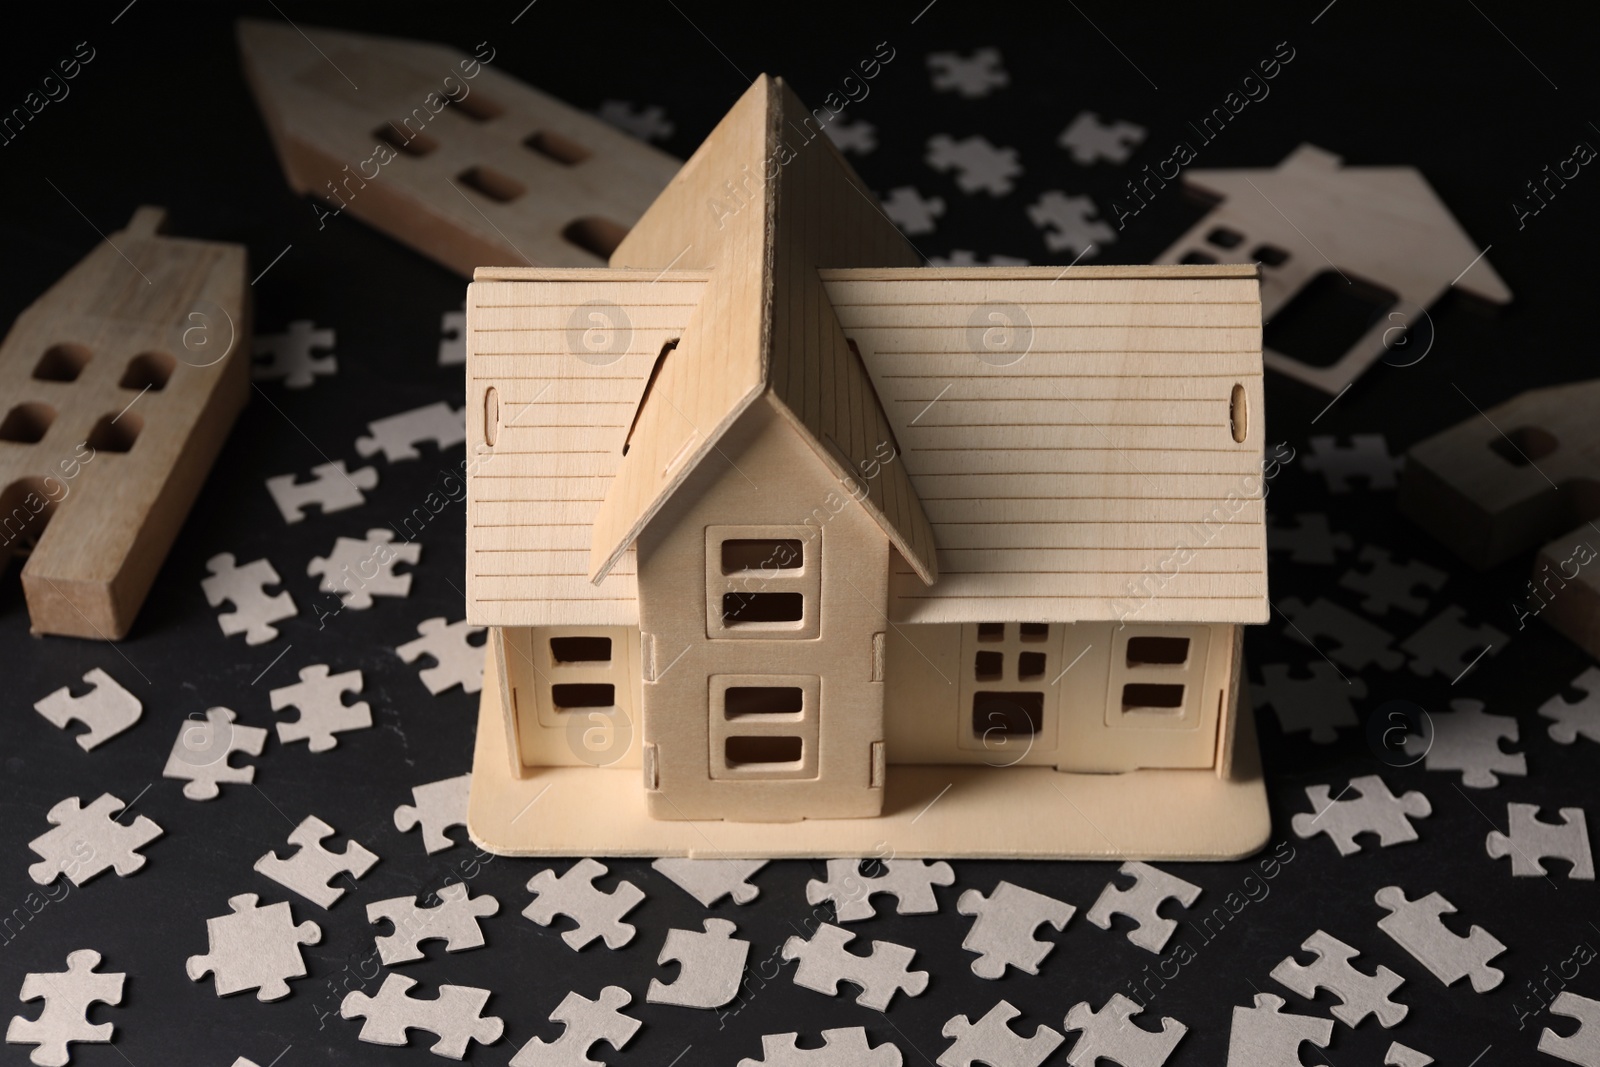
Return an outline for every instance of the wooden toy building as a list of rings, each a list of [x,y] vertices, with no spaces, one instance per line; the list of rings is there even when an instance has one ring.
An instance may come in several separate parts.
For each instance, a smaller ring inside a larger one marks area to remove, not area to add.
[[[761,856],[877,854],[925,855],[1217,857],[1247,854],[1265,841],[1269,826],[1241,673],[1241,625],[1266,621],[1260,305],[1254,266],[926,268],[821,131],[827,112],[808,112],[780,80],[755,82],[615,251],[609,269],[479,268],[468,294],[468,617],[492,629],[468,824],[480,844],[507,853]]]

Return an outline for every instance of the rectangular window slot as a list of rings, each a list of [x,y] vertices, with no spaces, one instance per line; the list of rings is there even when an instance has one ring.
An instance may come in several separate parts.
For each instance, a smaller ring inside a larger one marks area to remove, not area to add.
[[[1043,727],[1044,696],[1043,692],[1002,692],[980,691],[973,694],[972,717],[972,730],[975,737],[982,738],[1038,736]]]
[[[489,198],[498,202],[505,203],[513,201],[524,195],[526,190],[522,184],[504,174],[484,165],[477,165],[462,172],[457,176],[457,180]]]
[[[551,637],[550,644],[552,657],[557,665],[599,663],[612,661],[612,643],[610,637],[590,636]]]
[[[524,139],[523,144],[528,148],[555,162],[567,166],[575,165],[588,159],[592,153],[576,141],[551,131],[537,131]]]
[[[1020,632],[1020,639],[1025,642],[1041,642],[1047,640],[1049,631],[1049,625],[1040,623],[1022,623],[1019,628]]]
[[[998,680],[1002,677],[1004,666],[1004,657],[1001,652],[991,651],[978,651],[975,656],[974,672],[975,680],[980,681],[993,681]]]
[[[1037,652],[1021,652],[1018,658],[1018,680],[1023,681],[1032,680],[1040,678],[1044,675],[1046,667],[1046,654]]]
[[[1122,704],[1124,713],[1171,713],[1181,711],[1184,700],[1184,685],[1178,684],[1129,683],[1123,686]]]
[[[801,542],[797,539],[730,539],[722,542],[721,551],[722,570],[724,574],[734,574],[747,571],[770,571],[776,569],[797,569],[802,566],[803,556]]]
[[[407,127],[398,127],[391,123],[386,123],[375,130],[374,135],[392,147],[407,155],[420,158],[429,155],[438,148],[438,142],[419,131],[413,132]]]
[[[480,94],[469,92],[460,98],[446,97],[447,107],[452,108],[465,117],[477,122],[486,122],[503,114],[503,108]]]
[[[552,684],[551,691],[552,702],[558,711],[571,711],[589,708],[609,708],[615,706],[615,687],[611,684],[585,683]]]
[[[730,720],[750,716],[775,715],[797,715],[803,712],[803,690],[798,686],[753,687],[740,686],[727,688],[724,693],[724,716]]]
[[[801,762],[803,751],[802,739],[797,736],[732,736],[725,740],[725,760],[730,769],[754,765],[797,764]]]
[[[628,227],[607,218],[598,216],[585,216],[572,221],[561,230],[563,240],[602,259],[608,259],[628,233]]]
[[[722,623],[726,628],[746,625],[802,622],[804,615],[804,595],[796,592],[774,592],[744,593],[732,592],[723,594],[722,609]]]
[[[995,641],[1000,641],[1004,640],[1005,624],[1001,623],[979,623],[977,630],[977,639],[982,642]]]
[[[1153,666],[1183,665],[1188,658],[1190,643],[1189,638],[1152,636],[1130,637],[1126,647],[1126,665],[1130,668]]]

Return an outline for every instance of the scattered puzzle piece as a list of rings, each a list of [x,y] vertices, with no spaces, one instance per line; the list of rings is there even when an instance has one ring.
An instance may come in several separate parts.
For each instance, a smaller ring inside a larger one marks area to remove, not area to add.
[[[869,1045],[864,1027],[825,1029],[821,1035],[825,1044],[823,1048],[801,1049],[797,1047],[799,1034],[794,1032],[761,1036],[763,1054],[760,1060],[746,1058],[739,1060],[738,1067],[902,1067],[903,1059],[898,1047],[887,1040],[874,1048]]]
[[[1064,1030],[1084,1032],[1067,1055],[1067,1062],[1073,1067],[1095,1067],[1097,1059],[1104,1058],[1124,1067],[1161,1067],[1187,1031],[1187,1027],[1173,1018],[1162,1017],[1160,1032],[1148,1031],[1133,1023],[1131,1017],[1142,1012],[1142,1006],[1120,994],[1114,994],[1099,1012],[1091,1011],[1088,1001],[1073,1006],[1065,1018]]]
[[[1227,1067],[1303,1067],[1299,1047],[1307,1040],[1319,1048],[1327,1048],[1335,1026],[1333,1020],[1281,1011],[1286,1001],[1274,994],[1256,994],[1253,1007],[1234,1007],[1230,1033]]]
[[[625,101],[605,100],[595,112],[599,118],[643,141],[664,141],[670,138],[675,131],[675,125],[667,119],[665,109],[660,106],[641,107]]]
[[[936,229],[935,220],[945,214],[945,201],[939,197],[923,197],[914,186],[901,186],[891,190],[881,204],[884,214],[906,235],[916,235],[930,233]]]
[[[885,941],[873,940],[871,953],[864,957],[851,952],[845,947],[856,936],[840,927],[823,923],[808,941],[796,935],[788,938],[780,952],[785,960],[799,960],[794,977],[795,984],[830,996],[837,996],[840,980],[861,988],[856,1003],[879,1011],[885,1011],[897,990],[915,998],[926,989],[929,977],[926,971],[909,971],[909,965],[916,953],[914,949]]]
[[[661,965],[676,960],[682,966],[678,979],[669,985],[652,978],[645,998],[647,1002],[707,1009],[718,1008],[731,1002],[737,995],[751,942],[731,937],[736,931],[735,924],[725,919],[709,918],[702,921],[704,933],[679,929],[669,929],[657,961]]]
[[[929,862],[921,860],[880,860],[884,873],[870,877],[859,874],[860,859],[835,859],[827,861],[827,880],[812,879],[806,885],[807,902],[814,905],[829,901],[833,903],[838,922],[850,922],[872,918],[876,912],[870,898],[877,893],[889,893],[897,898],[896,914],[925,914],[937,912],[938,903],[932,889],[934,885],[946,886],[954,883],[955,875],[949,864],[943,861]]]
[[[365,909],[369,923],[391,922],[393,934],[375,937],[375,942],[382,963],[387,966],[424,958],[425,953],[418,947],[423,941],[438,939],[446,940],[446,951],[453,953],[483,946],[486,941],[479,925],[481,919],[499,913],[499,903],[495,897],[484,893],[473,897],[465,884],[457,882],[443,887],[437,892],[438,904],[431,906],[419,906],[413,897],[404,896],[371,903]]]
[[[421,825],[425,850],[429,855],[450,848],[455,844],[445,832],[450,826],[466,825],[471,776],[468,774],[412,787],[413,805],[399,805],[394,812],[394,825],[404,833]]]
[[[641,1022],[619,1011],[631,1002],[631,995],[621,987],[612,985],[602,988],[598,1000],[591,1000],[570,991],[548,1018],[566,1025],[561,1037],[549,1044],[536,1036],[527,1042],[510,1061],[510,1067],[580,1067],[597,1063],[587,1057],[588,1049],[601,1040],[620,1051],[639,1029]]]
[[[355,449],[361,456],[369,458],[381,451],[389,463],[421,458],[414,445],[431,440],[437,450],[443,450],[465,442],[466,437],[464,409],[452,409],[447,402],[441,401],[368,423],[369,435],[356,439]]]
[[[6,1042],[10,1044],[31,1044],[37,1046],[30,1055],[31,1062],[39,1067],[64,1067],[71,1059],[69,1043],[111,1043],[115,1024],[108,1022],[92,1024],[87,1021],[88,1010],[97,1002],[112,1005],[121,1004],[125,973],[94,972],[102,958],[99,952],[82,948],[67,955],[67,970],[60,972],[28,973],[24,977],[18,1000],[25,1002],[43,999],[45,1004],[38,1018],[29,1020],[21,1015],[11,1017],[6,1033]]]
[[[1384,1061],[1385,1067],[1426,1067],[1434,1062],[1434,1058],[1422,1053],[1396,1041],[1391,1044],[1386,1052]]]
[[[343,887],[330,886],[328,881],[342,873],[359,879],[378,861],[378,857],[354,840],[349,841],[343,851],[335,853],[324,847],[322,840],[334,835],[335,829],[316,816],[307,816],[289,836],[288,843],[298,848],[287,860],[270,851],[255,862],[255,870],[325,909],[329,908],[345,891]]]
[[[228,899],[231,913],[206,920],[209,949],[208,954],[189,956],[185,970],[192,981],[200,981],[208,974],[213,975],[216,994],[221,997],[256,988],[258,1001],[266,1002],[281,999],[291,992],[286,980],[308,974],[299,947],[321,942],[321,928],[309,919],[295,926],[288,901],[258,907],[258,895],[249,892]]]
[[[1537,1047],[1540,1052],[1585,1067],[1600,1067],[1600,1002],[1565,991],[1555,997],[1548,1008],[1552,1014],[1580,1020],[1580,1028],[1571,1037],[1561,1037],[1548,1027],[1542,1030]]]
[[[1405,1018],[1410,1008],[1392,1000],[1390,996],[1405,980],[1382,964],[1370,975],[1354,967],[1351,961],[1360,954],[1358,950],[1318,929],[1300,945],[1303,951],[1314,953],[1318,958],[1311,965],[1302,965],[1291,956],[1284,959],[1270,973],[1270,977],[1302,997],[1314,999],[1318,988],[1328,989],[1341,1001],[1331,1009],[1332,1015],[1347,1026],[1356,1027],[1371,1013],[1383,1028],[1392,1028]]]
[[[1387,631],[1333,602],[1320,597],[1308,604],[1297,598],[1289,597],[1279,602],[1279,610],[1292,622],[1284,634],[1314,648],[1332,660],[1359,671],[1374,665],[1385,670],[1397,670],[1405,661],[1405,656],[1392,648],[1393,638]],[[1332,646],[1324,648],[1317,642],[1331,642]]]
[[[1420,676],[1439,674],[1456,682],[1477,661],[1504,648],[1509,639],[1505,633],[1487,624],[1474,625],[1466,623],[1464,609],[1451,604],[1406,639],[1400,647],[1412,656],[1411,671]]]
[[[465,337],[466,329],[466,314],[464,310],[452,310],[441,313],[441,336],[438,347],[437,364],[443,366],[464,365],[466,361]]]
[[[1298,513],[1293,516],[1295,526],[1285,526],[1269,519],[1267,535],[1268,552],[1287,551],[1292,562],[1303,564],[1330,565],[1336,562],[1338,552],[1349,552],[1353,547],[1352,537],[1345,533],[1333,533],[1329,528],[1327,516],[1321,513]]]
[[[869,154],[875,150],[878,144],[875,126],[870,122],[848,118],[841,112],[823,130],[840,152],[848,152],[859,155]]]
[[[433,658],[436,666],[420,670],[419,676],[430,694],[436,695],[459,684],[464,692],[469,694],[481,691],[485,662],[484,644],[472,644],[468,639],[484,632],[485,627],[472,625],[465,619],[448,624],[444,616],[426,619],[416,627],[420,637],[396,648],[395,653],[406,663],[412,663],[425,654]]]
[[[83,681],[94,688],[82,697],[72,697],[69,687],[63,686],[33,704],[35,710],[58,728],[66,729],[69,723],[75,720],[89,729],[76,735],[76,743],[87,752],[131,727],[139,720],[142,712],[142,703],[102,669],[94,668],[83,675]]]
[[[1161,904],[1169,898],[1178,900],[1185,908],[1192,906],[1202,891],[1199,887],[1142,862],[1127,862],[1119,868],[1119,874],[1136,879],[1135,885],[1129,890],[1118,889],[1114,881],[1108,883],[1093,906],[1085,916],[1088,921],[1103,929],[1110,930],[1112,914],[1123,914],[1132,918],[1139,924],[1127,934],[1129,942],[1158,954],[1176,929],[1177,921],[1160,917],[1158,913]]]
[[[1475,788],[1492,788],[1498,784],[1497,774],[1526,775],[1526,759],[1523,753],[1505,753],[1498,744],[1501,740],[1518,741],[1518,725],[1515,717],[1487,715],[1481,701],[1466,699],[1451,700],[1452,712],[1432,714],[1433,736],[1430,743],[1418,735],[1408,735],[1402,745],[1403,751],[1414,758],[1425,755],[1427,771],[1462,771],[1462,784]]]
[[[1472,926],[1467,937],[1457,935],[1442,923],[1441,915],[1454,913],[1456,908],[1436,892],[1414,901],[1408,900],[1400,886],[1387,886],[1376,892],[1375,901],[1391,913],[1378,921],[1379,927],[1447,986],[1468,975],[1473,991],[1482,994],[1498,986],[1505,976],[1499,969],[1488,966],[1488,962],[1505,950],[1505,946],[1481,927]]]
[[[1326,785],[1307,786],[1305,791],[1312,804],[1312,813],[1299,813],[1292,817],[1292,829],[1299,838],[1308,838],[1320,833],[1326,833],[1343,857],[1362,850],[1357,835],[1370,833],[1379,835],[1379,848],[1417,840],[1418,836],[1410,820],[1431,816],[1431,804],[1425,795],[1417,791],[1409,791],[1397,798],[1380,776],[1369,775],[1352,779],[1338,798],[1330,798],[1330,788]],[[1343,799],[1351,789],[1359,795],[1355,798]]]
[[[337,357],[330,352],[326,355],[314,355],[316,351],[332,350],[336,342],[334,329],[328,328],[316,329],[310,320],[295,320],[290,323],[286,333],[275,335],[258,335],[253,338],[252,379],[259,381],[282,380],[286,388],[301,389],[311,386],[317,376],[331,376],[337,373]]]
[[[379,481],[376,468],[362,467],[352,472],[347,470],[343,459],[314,466],[308,481],[297,481],[297,476],[291,473],[268,478],[265,485],[286,522],[291,524],[303,521],[306,507],[317,504],[324,515],[359,506],[366,500],[362,491],[374,489]]]
[[[971,136],[958,142],[943,133],[928,139],[925,161],[932,169],[942,172],[954,171],[954,180],[961,191],[972,194],[983,191],[997,197],[1011,193],[1014,180],[1023,173],[1016,148],[997,147],[981,136]]]
[[[1403,463],[1403,457],[1390,455],[1385,437],[1380,434],[1357,434],[1351,436],[1349,446],[1337,446],[1333,435],[1310,436],[1308,454],[1302,462],[1305,469],[1322,474],[1330,493],[1341,494],[1350,490],[1352,480],[1362,480],[1369,490],[1395,488],[1397,471]]]
[[[1487,853],[1496,859],[1511,856],[1513,877],[1529,877],[1548,876],[1541,859],[1554,857],[1564,859],[1571,863],[1568,878],[1578,880],[1595,880],[1595,870],[1584,809],[1580,807],[1559,808],[1561,823],[1544,822],[1538,818],[1539,805],[1508,802],[1509,835],[1496,830],[1489,832],[1486,843]]]
[[[1437,594],[1448,578],[1447,572],[1416,561],[1400,565],[1387,550],[1374,545],[1363,546],[1359,559],[1367,568],[1347,570],[1341,578],[1341,586],[1363,594],[1362,610],[1380,617],[1397,608],[1414,615],[1423,615],[1428,609],[1428,598],[1417,593],[1418,588]]]
[[[319,591],[339,594],[343,606],[362,611],[372,606],[374,596],[407,597],[410,590],[411,574],[394,575],[393,569],[400,561],[414,565],[420,560],[421,545],[413,542],[392,545],[394,531],[386,529],[370,529],[364,540],[339,537],[327,557],[316,557],[307,565],[307,575],[322,575]]]
[[[295,721],[277,723],[277,732],[281,743],[287,744],[306,739],[311,752],[327,751],[337,746],[336,733],[371,727],[372,719],[369,705],[364,700],[348,705],[343,703],[343,693],[359,694],[363,686],[362,672],[358,669],[331,676],[327,664],[316,664],[301,669],[298,683],[269,691],[271,706],[275,712],[291,706],[301,712]]]
[[[926,60],[931,76],[932,87],[938,91],[953,91],[965,98],[972,99],[984,97],[1009,84],[1009,76],[1004,67],[1000,51],[993,47],[983,47],[966,57],[954,52],[934,52],[927,55]]]
[[[1144,127],[1122,120],[1112,123],[1103,123],[1097,114],[1086,110],[1079,113],[1057,138],[1057,145],[1068,150],[1077,164],[1086,167],[1103,160],[1119,164],[1126,162],[1133,150],[1145,140],[1146,132]]]
[[[713,906],[722,896],[730,896],[735,904],[746,904],[756,899],[760,889],[747,880],[767,864],[767,860],[722,860],[675,858],[662,858],[652,862],[652,867],[691,895],[706,907]]]
[[[1047,250],[1085,254],[1091,247],[1109,245],[1117,240],[1116,231],[1103,218],[1093,199],[1087,195],[1069,195],[1059,190],[1050,190],[1041,194],[1038,200],[1027,208],[1028,217],[1035,227],[1044,231],[1043,239]]]
[[[435,999],[420,999],[409,996],[407,992],[416,985],[415,979],[389,973],[375,998],[357,990],[350,993],[341,1001],[340,1016],[346,1019],[360,1017],[365,1019],[358,1038],[364,1042],[396,1047],[407,1045],[407,1029],[421,1029],[439,1037],[430,1049],[434,1054],[458,1060],[463,1059],[471,1040],[488,1045],[498,1041],[505,1027],[502,1019],[480,1014],[491,994],[488,990],[464,986],[440,985]]]
[[[1011,1028],[1010,1022],[1022,1013],[1002,998],[975,1024],[965,1015],[954,1016],[944,1024],[941,1034],[954,1042],[937,1058],[938,1067],[971,1067],[978,1063],[996,1067],[1039,1067],[1064,1040],[1064,1036],[1046,1025],[1038,1025],[1032,1037],[1022,1038]]]
[[[1037,974],[1040,964],[1055,946],[1034,936],[1040,925],[1047,923],[1058,931],[1062,930],[1075,912],[1075,907],[1065,902],[1001,880],[987,898],[975,888],[964,891],[956,904],[960,914],[976,917],[962,944],[964,950],[979,954],[970,964],[973,973],[985,979],[998,980],[1009,965],[1029,974]]]
[[[232,553],[222,553],[212,557],[206,564],[212,576],[202,580],[202,589],[210,606],[215,607],[231,601],[235,610],[218,614],[218,624],[226,637],[245,632],[247,645],[257,645],[276,639],[279,630],[270,624],[295,616],[297,608],[289,592],[285,590],[269,597],[264,587],[281,584],[281,579],[272,564],[265,557],[239,567]]]
[[[602,939],[607,948],[615,950],[627,944],[635,934],[635,927],[620,920],[643,900],[644,893],[627,880],[619,881],[616,890],[605,892],[592,885],[595,879],[607,873],[607,868],[590,857],[577,860],[560,878],[550,869],[540,871],[527,884],[527,889],[537,895],[521,913],[540,926],[549,926],[557,914],[566,915],[578,924],[576,928],[563,933],[562,938],[573,950],[580,950],[597,937]]]
[[[29,867],[29,876],[38,885],[48,885],[64,872],[74,886],[81,886],[107,869],[114,869],[119,876],[126,877],[140,869],[147,859],[136,851],[164,833],[156,823],[141,814],[125,825],[112,816],[124,808],[122,800],[108,793],[101,795],[86,808],[81,806],[79,797],[70,797],[56,804],[46,816],[54,828],[31,841],[29,848],[43,858]]]
[[[1337,742],[1337,729],[1361,725],[1352,700],[1367,696],[1366,684],[1358,677],[1343,678],[1331,663],[1316,661],[1307,665],[1308,677],[1294,677],[1288,664],[1265,664],[1261,666],[1262,682],[1253,688],[1255,707],[1272,707],[1285,734],[1306,733],[1314,744],[1330,744]]]
[[[220,796],[220,783],[253,783],[255,769],[253,765],[231,766],[228,759],[235,751],[258,757],[262,753],[268,733],[266,729],[235,724],[236,714],[226,707],[214,707],[207,710],[203,721],[189,718],[181,727],[163,771],[163,777],[187,781],[182,793],[190,800],[203,801]]]
[[[1539,707],[1538,713],[1541,717],[1553,720],[1548,729],[1550,739],[1560,744],[1571,745],[1581,735],[1593,741],[1600,742],[1600,667],[1589,667],[1570,683],[1569,687],[1583,691],[1586,695],[1579,701],[1569,702],[1559,692]]]

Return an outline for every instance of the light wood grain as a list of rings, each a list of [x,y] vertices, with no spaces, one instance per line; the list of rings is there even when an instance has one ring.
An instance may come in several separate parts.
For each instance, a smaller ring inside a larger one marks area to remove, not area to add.
[[[34,632],[113,640],[125,637],[248,392],[250,322],[245,250],[238,245],[161,236],[162,209],[140,208],[127,228],[114,232],[20,315],[0,347],[0,390],[8,426],[22,427],[33,409],[49,424],[37,440],[0,440],[0,556],[27,555],[21,578]],[[88,358],[73,381],[41,379],[41,362],[52,349]],[[142,365],[158,369],[159,386],[137,372]]]
[[[1206,262],[1256,263],[1263,245],[1288,253],[1287,261],[1261,269],[1260,300],[1263,318],[1270,322],[1314,277],[1327,271],[1392,290],[1398,302],[1332,364],[1320,367],[1270,349],[1264,353],[1267,367],[1336,395],[1389,350],[1387,346],[1408,326],[1426,338],[1425,311],[1452,285],[1491,303],[1505,304],[1512,293],[1420,172],[1407,166],[1346,166],[1338,155],[1304,143],[1274,168],[1184,169],[1182,181],[1189,190],[1220,202],[1155,260],[1159,264],[1176,264],[1194,252],[1208,257]],[[1240,237],[1231,248],[1206,238],[1219,227]],[[1393,358],[1402,364],[1415,356],[1403,349]]]
[[[679,168],[676,159],[511,77],[479,59],[442,45],[244,18],[237,27],[242,64],[291,187],[345,211],[465,276],[483,265],[602,266],[606,259],[563,235],[579,219],[603,218],[622,230],[634,223]],[[581,161],[566,164],[529,146],[528,138],[555,135],[587,153]],[[469,176],[475,167],[522,190],[507,201],[483,193]]]

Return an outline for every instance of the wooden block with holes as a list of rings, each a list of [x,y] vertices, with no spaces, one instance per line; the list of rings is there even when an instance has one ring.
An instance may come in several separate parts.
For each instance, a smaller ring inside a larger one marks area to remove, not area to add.
[[[489,265],[599,266],[677,171],[678,160],[495,69],[495,51],[485,43],[473,56],[442,45],[243,18],[237,27],[242,63],[290,186],[323,202],[316,209],[324,224],[345,211],[463,275]]]
[[[22,558],[22,584],[34,632],[113,640],[125,637],[249,390],[246,252],[238,245],[161,236],[162,209],[141,207],[126,228],[112,234],[20,315],[0,346],[0,395],[7,409],[0,416],[0,562]]]
[[[1310,339],[1311,351],[1300,353],[1265,348],[1265,366],[1336,395],[1381,357],[1401,365],[1424,356],[1421,346],[1431,343],[1431,329],[1422,329],[1429,308],[1451,286],[1492,304],[1508,303],[1512,293],[1419,171],[1409,167],[1346,166],[1338,155],[1304,143],[1274,168],[1184,169],[1182,179],[1187,190],[1216,204],[1212,210],[1156,259],[1156,263],[1260,263],[1260,299],[1264,320],[1291,331],[1285,321],[1309,313],[1300,336]],[[1146,170],[1146,193],[1166,184]]]
[[[480,269],[468,293],[468,618],[492,628],[468,826],[484,846],[513,854],[839,856],[892,844],[898,855],[1219,858],[1250,853],[1266,839],[1268,819],[1241,678],[1241,626],[1267,619],[1260,318],[1255,267],[925,268],[787,86],[758,78],[601,270]],[[516,818],[539,796],[539,818]]]
[[[1600,407],[1600,379],[1530,390],[1421,442],[1408,451],[1398,491],[1400,510],[1470,565],[1480,569],[1491,568],[1531,549],[1539,548],[1526,595],[1519,595],[1520,613],[1544,619],[1595,656],[1600,656],[1600,539],[1591,522],[1600,515],[1600,435],[1594,415]]]

